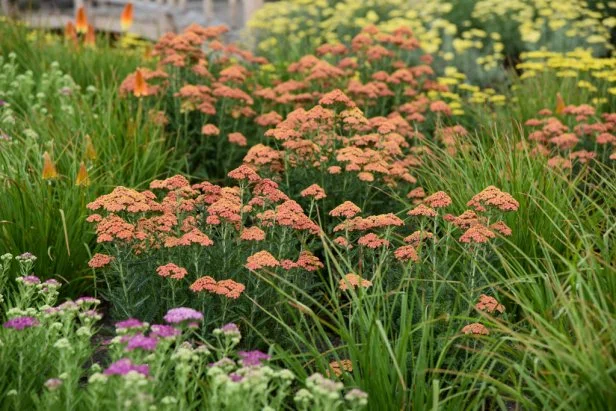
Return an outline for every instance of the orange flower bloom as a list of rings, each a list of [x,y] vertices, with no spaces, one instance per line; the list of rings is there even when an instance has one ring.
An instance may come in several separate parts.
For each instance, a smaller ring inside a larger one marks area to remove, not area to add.
[[[187,274],[187,270],[172,263],[165,264],[167,265],[159,266],[156,270],[157,274],[162,277],[169,277],[173,279],[177,279],[179,280],[184,278]]]
[[[316,200],[319,200],[327,197],[325,191],[320,186],[316,184],[312,184],[312,185],[305,189],[301,191],[300,195],[303,197],[312,197]]]
[[[245,136],[242,133],[238,132],[228,133],[228,141],[231,143],[242,147],[247,145],[247,140]]]
[[[224,296],[231,299],[235,299],[239,298],[245,289],[244,285],[230,279],[218,281],[209,276],[205,276],[196,280],[189,288],[194,292],[208,291],[208,292]]]
[[[92,258],[88,263],[88,266],[92,268],[101,268],[107,265],[116,258],[113,257],[108,255],[97,253]]]
[[[46,151],[43,155],[43,162],[44,160],[42,175],[42,179],[47,180],[54,179],[58,177],[58,173],[55,165],[49,153]]]
[[[76,178],[75,185],[80,186],[89,186],[90,184],[90,179],[84,162],[81,162],[80,165],[78,173]]]
[[[350,201],[346,201],[339,205],[329,212],[330,216],[350,218],[354,217],[358,213],[362,210],[356,205]]]
[[[74,25],[70,20],[66,25],[65,28],[64,33],[65,39],[70,40],[76,45],[78,40],[77,33],[76,29]]]
[[[345,359],[338,361],[333,361],[328,364],[330,369],[336,377],[340,377],[344,372],[349,372],[350,374],[353,370],[353,368],[351,360]],[[327,374],[328,378],[331,374],[328,370]]]
[[[417,216],[436,217],[437,214],[435,210],[423,204],[418,205],[418,206],[411,210],[407,213],[408,215]]]
[[[419,261],[419,257],[415,248],[411,245],[408,245],[400,247],[394,251],[394,256],[400,261],[412,261],[416,262]]]
[[[133,22],[133,7],[132,3],[127,3],[124,8],[121,15],[121,25],[122,31],[126,31],[132,26]]]
[[[231,178],[237,180],[247,180],[250,182],[258,182],[261,178],[253,169],[248,166],[243,164],[235,169],[230,171],[227,175]]]
[[[148,86],[141,70],[142,69],[137,69],[134,80],[134,87],[133,92],[134,96],[139,97],[147,96],[149,94],[148,91]]]
[[[419,230],[414,232],[410,235],[404,238],[403,241],[410,244],[415,247],[417,247],[424,241],[428,239],[432,239],[434,238],[434,234],[430,232],[426,231],[419,231]]]
[[[253,227],[245,228],[242,232],[240,238],[245,241],[261,241],[265,239],[265,233],[263,230],[256,226],[251,226]]]
[[[485,243],[491,239],[496,237],[492,231],[486,227],[480,224],[475,224],[468,229],[460,238],[459,241],[463,243]]]
[[[452,202],[451,198],[443,191],[439,191],[425,198],[423,202],[427,205],[433,208],[443,208],[449,206]]]
[[[82,6],[80,7],[79,7],[76,13],[76,24],[75,24],[77,32],[82,33],[86,33],[88,29],[88,21],[87,16],[85,10],[83,6]]]
[[[489,335],[490,333],[488,329],[482,324],[478,323],[473,323],[465,326],[461,331],[464,334],[485,335]]]
[[[381,247],[389,247],[389,240],[379,238],[376,234],[372,233],[368,233],[358,239],[358,244],[374,249]]]
[[[362,288],[368,288],[372,286],[372,282],[366,279],[362,278],[356,274],[350,273],[344,276],[339,282],[339,290],[345,291],[349,289]]]
[[[94,27],[90,24],[88,24],[87,29],[87,31],[84,38],[84,45],[91,47],[95,47],[96,43],[96,38],[95,31]]]
[[[476,211],[482,212],[486,210],[485,206],[491,206],[503,211],[516,211],[519,207],[519,203],[509,194],[500,190],[494,186],[489,186],[479,193],[472,197],[466,206],[474,207]]]
[[[480,311],[484,311],[490,314],[496,312],[502,313],[505,311],[505,307],[501,304],[493,297],[483,294],[479,296],[479,300],[475,306],[476,309]]]
[[[203,135],[208,136],[217,136],[220,134],[220,130],[215,125],[211,124],[207,124],[202,127],[201,132]]]
[[[269,252],[265,251],[260,251],[247,258],[247,262],[245,265],[246,268],[253,271],[266,267],[275,267],[280,266],[280,262],[273,256]]]

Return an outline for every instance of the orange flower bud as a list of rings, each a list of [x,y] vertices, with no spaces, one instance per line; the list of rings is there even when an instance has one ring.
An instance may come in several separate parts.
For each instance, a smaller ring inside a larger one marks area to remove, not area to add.
[[[136,72],[135,77],[135,82],[133,94],[137,97],[147,96],[147,91],[148,89],[147,84],[143,75],[140,69],[139,68]]]
[[[133,7],[132,3],[127,3],[122,12],[121,17],[121,25],[122,31],[126,31],[132,26],[133,22]]]
[[[97,157],[97,153],[90,136],[86,134],[85,140],[86,138],[86,142],[85,155],[88,160],[95,160]]]
[[[563,114],[565,107],[565,103],[560,93],[557,93],[556,98],[556,103],[555,114],[559,115]]]
[[[88,24],[86,34],[84,38],[84,44],[87,46],[95,47],[96,45],[96,38],[95,31],[94,27],[90,24]]]
[[[90,182],[90,179],[85,165],[84,162],[81,162],[79,170],[76,178],[75,185],[80,186],[89,186]]]
[[[44,165],[43,163],[42,179],[46,180],[58,178],[58,173],[49,153],[45,152],[43,155]]]
[[[87,16],[85,10],[83,6],[82,6],[78,8],[76,15],[76,28],[77,32],[82,33],[86,33],[88,29],[88,23]]]

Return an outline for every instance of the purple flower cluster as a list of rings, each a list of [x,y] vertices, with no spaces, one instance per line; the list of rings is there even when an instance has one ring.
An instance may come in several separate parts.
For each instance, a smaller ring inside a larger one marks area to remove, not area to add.
[[[173,338],[181,334],[181,331],[171,326],[165,325],[155,324],[151,326],[151,331],[150,336],[162,338]]]
[[[32,262],[36,261],[37,257],[31,253],[30,252],[26,252],[16,257],[16,260],[22,262],[20,261],[27,262]]]
[[[199,312],[194,309],[183,307],[176,308],[170,309],[164,317],[164,320],[169,323],[174,324],[182,323],[186,321],[194,322],[195,321],[203,321],[203,315]]]
[[[129,318],[129,319],[122,321],[116,323],[115,325],[116,331],[143,328],[146,324],[134,318]]]
[[[241,351],[237,353],[241,357],[243,366],[261,366],[261,361],[268,360],[272,357],[271,356],[262,352],[258,350],[251,351]]]
[[[93,304],[91,305],[96,305],[100,304],[100,300],[97,299],[93,297],[86,296],[78,298],[75,302],[79,305],[88,305]]]
[[[158,343],[158,339],[151,337],[147,337],[141,334],[138,334],[131,337],[128,341],[127,347],[125,348],[129,351],[132,351],[136,349],[141,349],[147,351],[154,351]]]
[[[145,364],[141,365],[133,364],[131,360],[127,358],[123,358],[111,364],[104,372],[105,375],[125,375],[132,371],[139,373],[147,377],[149,373],[149,365]]]
[[[22,316],[20,317],[16,317],[7,321],[3,325],[4,328],[12,328],[16,330],[22,330],[26,328],[37,326],[39,322],[36,318],[28,316]]]
[[[17,280],[22,282],[27,285],[37,285],[41,283],[41,281],[37,276],[33,275],[27,275],[29,276],[17,277],[16,281]]]

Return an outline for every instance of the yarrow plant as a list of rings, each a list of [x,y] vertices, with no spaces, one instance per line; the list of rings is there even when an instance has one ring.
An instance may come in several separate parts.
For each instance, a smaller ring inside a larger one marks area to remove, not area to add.
[[[322,267],[321,261],[309,251],[309,244],[320,231],[320,227],[306,215],[301,206],[281,191],[273,180],[262,178],[248,166],[241,166],[228,174],[237,186],[218,186],[207,181],[191,185],[182,175],[151,182],[151,190],[141,192],[121,187],[89,204],[88,208],[94,212],[87,219],[94,223],[101,252],[92,257],[90,266],[100,271],[107,283],[108,297],[113,301],[116,312],[151,320],[161,320],[166,309],[179,304],[197,309],[204,315],[206,325],[214,321],[238,321],[247,314],[251,322],[260,320],[257,306],[270,307],[276,305],[276,297],[252,272],[257,271],[271,275],[281,275],[299,286],[308,287],[313,281],[312,272]],[[179,319],[191,312],[179,311],[166,314]]]

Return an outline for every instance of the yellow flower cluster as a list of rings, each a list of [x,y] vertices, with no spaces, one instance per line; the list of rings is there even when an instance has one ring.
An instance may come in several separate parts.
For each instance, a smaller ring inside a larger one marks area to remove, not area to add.
[[[300,55],[323,43],[348,43],[361,28],[372,25],[385,32],[390,32],[399,27],[409,27],[426,52],[432,54],[445,65],[461,67],[472,83],[484,84],[497,81],[503,77],[502,66],[506,54],[527,50],[536,50],[542,47],[557,51],[568,51],[577,47],[592,48],[594,53],[603,53],[614,48],[610,42],[610,28],[616,26],[616,17],[608,17],[616,7],[616,0],[600,4],[602,11],[593,11],[585,0],[471,0],[461,4],[452,0],[435,0],[428,2],[401,0],[341,0],[337,1],[315,0],[287,0],[267,4],[254,15],[248,26],[260,52],[268,56],[285,57],[278,54],[302,51]]]
[[[544,50],[521,53],[521,62],[516,67],[523,72],[520,77],[522,81],[536,78],[545,75],[558,77],[570,83],[591,97],[593,104],[598,105],[607,103],[609,98],[616,96],[616,57],[602,58],[594,57],[590,50],[577,49],[571,52],[563,53]]]

